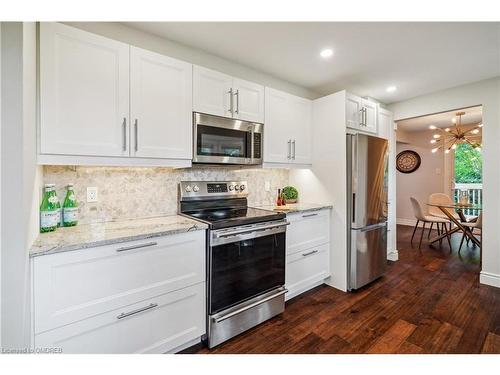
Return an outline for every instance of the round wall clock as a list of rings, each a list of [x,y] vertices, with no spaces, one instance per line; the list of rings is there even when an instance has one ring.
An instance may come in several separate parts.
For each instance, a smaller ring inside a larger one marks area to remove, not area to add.
[[[404,150],[397,155],[396,160],[396,167],[399,172],[406,173],[411,173],[417,170],[421,163],[421,159],[418,153],[414,151],[410,150]]]

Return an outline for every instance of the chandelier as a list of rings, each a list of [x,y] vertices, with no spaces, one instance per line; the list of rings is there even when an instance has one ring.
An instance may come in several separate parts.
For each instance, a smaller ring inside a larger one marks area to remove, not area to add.
[[[433,148],[431,152],[435,153],[441,149],[446,153],[448,153],[452,150],[456,149],[457,145],[462,144],[468,144],[476,149],[481,150],[481,141],[480,129],[484,125],[480,123],[467,130],[462,127],[462,117],[466,112],[457,112],[456,117],[452,121],[454,125],[448,128],[442,129],[430,124],[429,129],[439,131],[433,135],[433,137],[429,143],[434,144],[438,147]]]

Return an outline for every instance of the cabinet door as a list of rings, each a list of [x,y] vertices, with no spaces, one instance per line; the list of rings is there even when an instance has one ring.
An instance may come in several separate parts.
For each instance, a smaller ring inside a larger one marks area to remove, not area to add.
[[[355,129],[359,129],[361,125],[361,120],[362,100],[361,98],[352,94],[348,93],[346,95],[346,126]]]
[[[291,128],[293,132],[292,147],[292,162],[298,164],[310,164],[312,160],[311,155],[311,149],[312,129],[311,125],[312,121],[312,103],[310,100],[298,97],[292,96],[290,98],[289,109],[291,117]]]
[[[130,112],[131,124],[131,155],[138,157],[188,159],[192,159],[192,65],[188,63],[138,48],[131,47],[131,108]]]
[[[362,127],[364,131],[376,134],[377,132],[377,111],[378,107],[377,103],[364,99],[363,100],[363,108],[365,112],[364,117],[364,123]]]
[[[198,66],[193,66],[193,108],[195,112],[199,112],[209,114],[227,117],[232,117],[231,101],[235,98],[231,96],[232,90],[232,77],[219,72],[208,69]]]
[[[392,113],[383,109],[379,109],[378,114],[378,129],[377,133],[379,137],[389,140],[390,138],[391,131],[393,131],[393,126]]]
[[[129,84],[129,46],[125,44],[58,23],[40,23],[40,153],[45,154],[56,154],[98,156],[129,156],[128,142]]]
[[[236,78],[234,78],[233,81],[234,105],[234,118],[255,122],[264,123],[264,86],[251,82]]]
[[[265,114],[264,137],[264,162],[277,163],[291,163],[291,141],[293,134],[290,129],[291,115],[289,101],[289,95],[285,93],[266,87],[265,92]]]

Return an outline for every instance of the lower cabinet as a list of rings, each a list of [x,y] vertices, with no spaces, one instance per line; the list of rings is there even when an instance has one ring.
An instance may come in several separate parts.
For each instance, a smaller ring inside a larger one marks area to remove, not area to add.
[[[205,283],[200,283],[193,286],[145,300],[119,309],[103,313],[95,317],[58,328],[35,336],[35,347],[61,347],[63,353],[155,353],[166,353],[187,343],[205,334]]]
[[[287,300],[296,296],[320,284],[330,276],[330,227],[329,208],[317,211],[304,213],[298,213],[288,214],[287,218],[290,223],[287,234],[286,275],[286,287],[289,291],[286,296]]]
[[[205,287],[205,230],[166,236],[40,256],[32,259],[33,343],[35,347],[60,347],[64,353],[161,353],[172,351],[201,337],[205,332]]]

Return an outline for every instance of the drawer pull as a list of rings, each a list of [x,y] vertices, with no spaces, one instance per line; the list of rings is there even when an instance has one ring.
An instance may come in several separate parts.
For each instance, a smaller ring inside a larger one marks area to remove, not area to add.
[[[120,252],[125,251],[137,249],[147,247],[156,246],[157,244],[157,242],[148,242],[150,243],[140,244],[129,246],[123,247],[116,249],[116,252]]]
[[[304,257],[314,254],[318,252],[318,250],[314,250],[312,251],[311,251],[307,253],[303,253],[302,256]]]
[[[126,313],[122,313],[115,318],[119,319],[122,319],[126,317],[140,313],[154,308],[158,307],[158,304],[156,303],[151,303],[151,304],[145,307],[134,310]]]
[[[319,214],[315,213],[310,213],[312,214],[306,214],[302,215],[303,218],[316,216]]]

